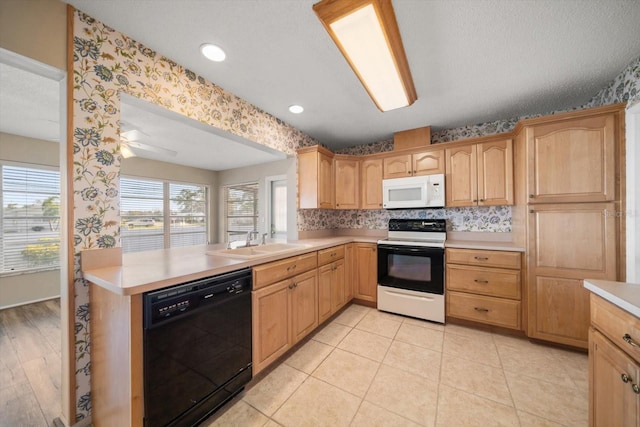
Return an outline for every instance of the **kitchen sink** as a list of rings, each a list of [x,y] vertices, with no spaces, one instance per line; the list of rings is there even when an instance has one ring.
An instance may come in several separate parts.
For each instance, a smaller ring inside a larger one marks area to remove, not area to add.
[[[230,257],[233,258],[242,258],[247,259],[267,256],[275,254],[306,248],[308,245],[303,244],[283,243],[274,243],[263,245],[257,246],[241,247],[230,249],[225,249],[206,252],[209,255]]]

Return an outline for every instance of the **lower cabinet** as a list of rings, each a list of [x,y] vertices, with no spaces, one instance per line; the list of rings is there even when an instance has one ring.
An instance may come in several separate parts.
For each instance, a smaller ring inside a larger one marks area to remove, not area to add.
[[[448,248],[446,252],[447,263],[446,268],[446,313],[448,317],[458,318],[517,330],[521,330],[521,254],[517,252],[461,249]]]
[[[319,323],[323,322],[345,305],[347,301],[345,287],[346,283],[345,276],[346,272],[345,265],[345,245],[335,247],[326,249],[318,252],[319,265],[318,270],[318,311]]]
[[[354,294],[354,298],[364,301],[375,303],[377,302],[377,244],[373,243],[355,243],[355,256],[356,274]]]
[[[253,328],[253,371],[255,375],[283,354],[292,346],[316,328],[318,324],[318,291],[317,270],[315,269],[262,288],[252,292]]]
[[[590,345],[589,352],[592,387],[591,394],[591,418],[590,425],[595,427],[602,426],[639,426],[640,389],[638,384],[640,380],[640,366],[633,360],[596,330],[590,328],[589,335]]]
[[[590,294],[589,360],[590,427],[631,426],[640,426],[640,319],[632,314],[594,294]]]

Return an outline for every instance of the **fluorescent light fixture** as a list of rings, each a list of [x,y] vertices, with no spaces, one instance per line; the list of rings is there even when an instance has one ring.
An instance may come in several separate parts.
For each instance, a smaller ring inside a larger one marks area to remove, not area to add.
[[[225,60],[226,56],[225,52],[219,46],[207,43],[200,45],[201,53],[208,59],[215,62],[220,62]]]
[[[290,106],[289,107],[289,111],[294,114],[301,114],[304,110],[304,109],[301,105],[297,105],[295,104]]]
[[[312,6],[315,12],[377,106],[383,112],[411,105],[417,97],[392,6],[391,0],[324,0]]]

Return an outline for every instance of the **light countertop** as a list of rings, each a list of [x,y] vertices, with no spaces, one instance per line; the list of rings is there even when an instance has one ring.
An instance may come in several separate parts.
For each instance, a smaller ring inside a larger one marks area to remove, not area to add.
[[[376,243],[379,238],[375,236],[349,236],[345,235],[301,240],[290,242],[305,245],[297,249],[254,258],[244,259],[211,255],[206,253],[226,248],[221,244],[217,245],[182,247],[160,250],[123,254],[121,265],[94,267],[82,270],[85,279],[120,295],[133,295],[183,283],[205,277],[221,274],[339,245],[354,242]],[[523,252],[524,248],[519,247],[508,241],[489,240],[489,233],[451,233],[453,238],[447,238],[446,247],[457,248],[514,251]],[[477,238],[474,234],[488,237],[484,239]]]
[[[210,255],[206,252],[224,249],[226,245],[191,246],[126,254],[122,255],[122,265],[113,266],[83,270],[84,279],[120,295],[134,295],[210,276],[216,275],[331,247],[352,242],[366,242],[375,243],[378,239],[365,237],[342,236],[316,239],[308,239],[291,242],[306,245],[297,249],[251,259],[242,259]]]
[[[622,309],[632,314],[637,317],[640,317],[640,284],[629,283],[601,280],[594,280],[588,279],[584,281],[584,287],[594,293]]]

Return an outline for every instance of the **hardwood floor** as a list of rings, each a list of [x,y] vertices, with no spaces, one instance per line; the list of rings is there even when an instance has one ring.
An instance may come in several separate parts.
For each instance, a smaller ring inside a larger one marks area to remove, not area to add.
[[[46,426],[53,426],[53,419],[61,415],[61,352],[60,303],[59,298],[18,307],[0,310],[0,414],[0,427],[27,426],[31,427]]]

